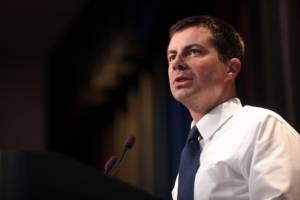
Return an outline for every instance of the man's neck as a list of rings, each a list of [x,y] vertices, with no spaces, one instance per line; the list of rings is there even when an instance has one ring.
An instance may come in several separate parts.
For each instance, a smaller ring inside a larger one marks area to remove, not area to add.
[[[194,122],[197,123],[200,119],[214,108],[219,105],[223,103],[236,96],[237,95],[233,94],[225,98],[220,98],[222,99],[215,101],[217,102],[211,102],[211,104],[207,104],[207,106],[205,107],[197,107],[197,106],[189,108],[188,109]]]

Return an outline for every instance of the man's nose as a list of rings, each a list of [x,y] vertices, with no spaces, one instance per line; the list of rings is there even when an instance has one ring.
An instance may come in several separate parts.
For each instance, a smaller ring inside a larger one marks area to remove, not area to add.
[[[187,69],[188,68],[187,65],[184,60],[181,56],[178,56],[174,62],[173,63],[173,70],[177,70],[182,71]]]

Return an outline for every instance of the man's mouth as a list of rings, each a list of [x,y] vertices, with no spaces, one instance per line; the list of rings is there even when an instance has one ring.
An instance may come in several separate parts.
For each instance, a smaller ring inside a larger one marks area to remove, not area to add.
[[[188,81],[193,79],[188,77],[182,76],[178,76],[180,77],[175,78],[174,82],[183,82]]]
[[[192,84],[192,82],[193,78],[186,76],[179,76],[175,78],[173,83],[175,87],[176,89],[177,87],[177,89],[190,87]]]

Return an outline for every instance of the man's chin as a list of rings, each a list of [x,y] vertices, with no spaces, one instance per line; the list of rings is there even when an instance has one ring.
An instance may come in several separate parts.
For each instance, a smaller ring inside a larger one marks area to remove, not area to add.
[[[192,96],[191,95],[189,92],[185,91],[178,91],[175,93],[173,93],[174,98],[178,101],[182,103],[183,103]]]

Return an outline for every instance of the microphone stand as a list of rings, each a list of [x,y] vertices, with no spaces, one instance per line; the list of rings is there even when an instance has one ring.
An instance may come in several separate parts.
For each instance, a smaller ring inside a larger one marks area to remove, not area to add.
[[[116,172],[121,163],[124,159],[127,154],[128,151],[134,146],[135,142],[135,137],[133,136],[128,136],[125,142],[124,143],[124,147],[121,155],[118,159],[116,156],[112,156],[106,163],[104,167],[105,172],[104,173],[108,175],[112,175],[113,176]]]

